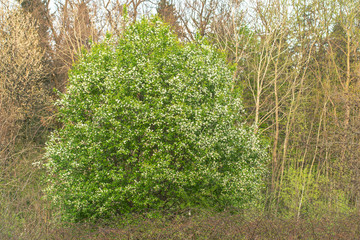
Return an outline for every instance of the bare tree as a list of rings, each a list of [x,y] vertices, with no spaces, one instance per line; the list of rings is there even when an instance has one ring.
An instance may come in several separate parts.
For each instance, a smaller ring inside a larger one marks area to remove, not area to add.
[[[184,32],[183,28],[180,24],[180,18],[177,10],[174,4],[170,2],[167,0],[161,0],[158,2],[157,9],[157,13],[164,21],[164,22],[168,23],[173,31],[177,34],[179,38],[184,38]]]
[[[211,30],[211,26],[215,16],[220,13],[221,6],[222,6],[221,1],[217,0],[185,0],[184,4],[181,2],[178,6],[180,19],[188,40],[194,40],[196,34],[203,36],[208,35]]]
[[[17,138],[24,137],[29,138],[33,137],[39,126],[37,121],[41,120],[41,113],[44,109],[46,100],[46,96],[42,79],[45,76],[43,62],[44,52],[41,46],[40,38],[35,23],[30,15],[17,8],[5,11],[0,11],[0,59],[0,126],[0,154],[8,149],[12,146]]]

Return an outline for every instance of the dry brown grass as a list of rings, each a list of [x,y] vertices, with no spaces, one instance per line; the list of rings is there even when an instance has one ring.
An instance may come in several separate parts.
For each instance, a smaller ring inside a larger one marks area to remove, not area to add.
[[[262,216],[253,216],[253,217],[235,214],[223,213],[212,214],[208,213],[191,217],[179,216],[177,218],[164,220],[165,219],[150,220],[152,219],[139,218],[137,223],[130,224],[126,226],[118,227],[111,227],[81,224],[73,224],[66,227],[54,229],[47,235],[51,239],[145,239],[358,239],[360,236],[358,216],[349,216],[342,218],[334,218],[326,217],[316,220],[305,219],[301,220],[287,220],[279,218],[270,218]]]
[[[103,240],[118,239],[358,239],[360,236],[360,227],[359,216],[355,215],[343,217],[325,217],[316,220],[306,219],[295,220],[261,216],[255,216],[239,214],[202,212],[190,217],[183,215],[177,215],[172,218],[150,219],[137,215],[132,216],[131,223],[125,224],[123,220],[113,221],[109,224],[91,224],[85,223],[59,224],[54,224],[46,223],[46,218],[38,215],[47,213],[41,212],[34,204],[30,204],[27,212],[18,211],[16,215],[23,214],[22,219],[11,216],[11,220],[17,223],[3,225],[3,220],[0,235],[0,239],[52,239],[56,240],[65,239],[99,239]],[[22,206],[22,210],[26,209]]]

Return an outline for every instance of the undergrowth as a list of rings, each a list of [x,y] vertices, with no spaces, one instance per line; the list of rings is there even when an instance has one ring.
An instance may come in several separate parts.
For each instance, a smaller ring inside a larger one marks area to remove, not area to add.
[[[60,217],[53,214],[48,204],[43,197],[43,178],[44,172],[37,164],[42,157],[42,149],[33,145],[22,146],[21,151],[1,159],[0,170],[0,239],[60,239],[168,239],[356,239],[360,237],[360,219],[358,214],[343,214],[325,213],[320,217],[314,217],[310,215],[299,219],[279,216],[264,212],[259,212],[252,210],[226,210],[222,212],[215,212],[210,210],[190,209],[175,213],[169,213],[150,211],[146,213],[129,214],[125,216],[120,216],[106,221],[94,223],[68,223],[60,222]]]

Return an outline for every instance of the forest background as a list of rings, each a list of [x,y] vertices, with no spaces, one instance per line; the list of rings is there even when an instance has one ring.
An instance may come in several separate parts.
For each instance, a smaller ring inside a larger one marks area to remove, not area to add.
[[[265,227],[269,215],[297,222],[306,219],[334,218],[358,214],[360,207],[360,49],[360,2],[351,0],[289,0],[257,1],[185,0],[181,1],[119,0],[69,0],[59,1],[26,0],[22,1],[0,1],[0,196],[0,237],[5,238],[38,239],[45,236],[56,238],[73,228],[77,235],[85,228],[81,225],[59,228],[47,202],[42,198],[43,178],[44,171],[41,165],[43,161],[44,145],[50,132],[60,126],[56,119],[56,109],[53,105],[58,95],[52,89],[65,93],[69,69],[81,53],[81,49],[89,49],[92,42],[100,42],[108,32],[120,37],[127,25],[142,17],[157,13],[169,24],[182,42],[192,41],[198,36],[203,36],[218,49],[226,54],[228,62],[234,67],[232,89],[241,92],[248,124],[255,126],[255,131],[263,136],[269,147],[269,169],[262,220],[257,220]],[[258,224],[244,220],[250,226],[257,229]],[[216,216],[223,221],[229,221],[232,217]],[[123,19],[125,4],[129,19]],[[277,230],[261,229],[269,232]],[[355,217],[348,217],[347,222]]]

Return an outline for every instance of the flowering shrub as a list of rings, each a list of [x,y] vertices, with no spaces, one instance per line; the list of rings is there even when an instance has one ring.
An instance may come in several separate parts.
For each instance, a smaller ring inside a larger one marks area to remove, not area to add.
[[[189,207],[208,207],[223,208],[229,206],[244,207],[257,197],[263,185],[262,178],[264,171],[265,152],[251,129],[247,129],[242,122],[242,107],[240,99],[231,93],[231,74],[222,55],[201,41],[197,43],[181,44],[167,26],[155,18],[151,20],[144,19],[129,27],[116,44],[108,37],[103,43],[93,46],[91,52],[85,53],[71,71],[67,93],[63,94],[58,102],[60,119],[64,127],[53,134],[47,145],[47,163],[49,187],[46,192],[55,205],[62,209],[65,219],[75,221],[110,217],[114,215],[152,209],[178,210]]]

